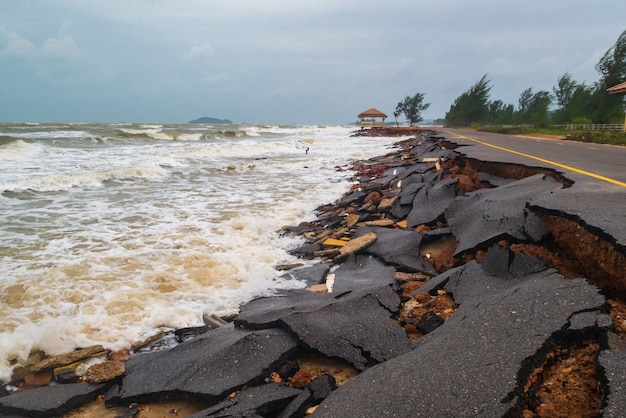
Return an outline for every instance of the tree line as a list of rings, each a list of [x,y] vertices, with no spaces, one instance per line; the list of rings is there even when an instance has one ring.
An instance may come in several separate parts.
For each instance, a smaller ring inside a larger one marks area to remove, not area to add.
[[[521,92],[517,105],[507,104],[500,100],[490,100],[491,83],[486,74],[466,91],[455,99],[445,117],[445,125],[450,126],[495,125],[531,125],[544,127],[556,124],[622,123],[624,119],[624,96],[608,94],[607,89],[626,80],[626,29],[619,37],[615,44],[603,55],[595,67],[601,78],[591,85],[580,83],[573,79],[571,74],[565,73],[557,78],[557,83],[550,92],[545,90],[535,91],[530,86]],[[418,93],[413,96],[408,96],[397,104],[394,114],[396,121],[399,115],[404,114],[411,126],[422,120],[421,113],[429,107],[430,103],[424,103],[424,93]]]
[[[544,127],[553,124],[580,123],[622,123],[624,119],[624,96],[608,94],[607,89],[626,80],[626,31],[624,31],[613,46],[603,55],[595,67],[600,75],[600,80],[590,85],[575,81],[569,72],[559,76],[551,92],[543,90],[534,92],[531,86],[521,92],[517,106],[506,104],[500,100],[490,100],[491,83],[486,74],[465,92],[455,99],[445,117],[445,125],[452,126],[526,124]],[[557,105],[554,109],[550,108],[553,104]]]

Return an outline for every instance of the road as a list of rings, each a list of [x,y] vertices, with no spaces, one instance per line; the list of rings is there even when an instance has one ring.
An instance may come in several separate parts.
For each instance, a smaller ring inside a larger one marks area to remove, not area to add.
[[[487,158],[491,157],[498,161],[502,158],[527,165],[544,166],[556,169],[565,173],[573,171],[584,176],[596,175],[595,179],[605,181],[626,188],[626,147],[610,145],[587,143],[554,139],[509,135],[458,129],[441,129],[445,136],[462,145],[476,145]],[[499,147],[505,150],[492,147]],[[526,155],[515,154],[521,153]]]
[[[454,143],[461,145],[455,151],[477,160],[522,164],[528,166],[552,168],[574,182],[573,187],[562,190],[557,196],[545,196],[533,199],[533,204],[554,212],[558,212],[604,231],[607,240],[615,242],[622,252],[626,253],[626,183],[626,147],[585,143],[553,139],[517,136],[456,129],[439,129],[437,133]]]

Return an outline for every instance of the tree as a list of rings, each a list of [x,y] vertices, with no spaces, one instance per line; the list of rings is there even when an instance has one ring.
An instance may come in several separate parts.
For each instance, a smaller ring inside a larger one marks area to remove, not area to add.
[[[482,78],[454,101],[446,115],[445,119],[447,125],[458,126],[468,126],[474,123],[487,123],[490,114],[489,109],[489,94],[491,89],[490,82],[487,78],[487,73]]]
[[[623,119],[624,105],[624,97],[620,95],[609,95],[606,91],[606,89],[626,80],[626,30],[620,36],[613,47],[608,50],[596,65],[596,69],[601,75],[601,80],[596,84],[596,88],[593,95],[596,102],[596,112],[593,119],[597,123],[609,123]]]
[[[570,123],[576,120],[586,120],[590,121],[595,112],[597,100],[594,100],[594,89],[582,83],[578,83],[572,79],[571,74],[565,73],[557,79],[557,86],[553,87],[553,91],[558,105],[553,117],[555,123]]]
[[[540,91],[536,93],[532,93],[532,88],[529,87],[520,94],[517,116],[518,123],[523,124],[530,124],[542,126],[548,125],[550,122],[548,115],[548,108],[552,102],[552,97],[548,91]]]
[[[563,110],[567,108],[573,96],[578,84],[572,77],[569,73],[565,73],[557,79],[557,87],[553,87],[553,92],[557,101],[557,105],[559,106],[559,109]]]
[[[423,120],[421,113],[429,107],[431,103],[423,103],[424,95],[423,93],[417,93],[413,96],[406,96],[404,100],[398,103],[395,110],[394,115],[396,117],[401,114],[405,114],[406,120],[410,122],[410,126]]]

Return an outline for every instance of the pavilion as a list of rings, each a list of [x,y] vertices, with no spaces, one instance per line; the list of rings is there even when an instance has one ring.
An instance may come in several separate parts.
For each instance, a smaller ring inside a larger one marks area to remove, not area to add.
[[[384,126],[384,122],[387,117],[387,115],[375,108],[370,109],[365,111],[359,114],[358,117],[360,120],[360,124],[362,128],[367,126],[372,127],[380,127]]]
[[[625,95],[626,93],[626,82],[621,83],[607,89],[608,93],[611,94]],[[626,131],[626,114],[623,127],[623,130]]]

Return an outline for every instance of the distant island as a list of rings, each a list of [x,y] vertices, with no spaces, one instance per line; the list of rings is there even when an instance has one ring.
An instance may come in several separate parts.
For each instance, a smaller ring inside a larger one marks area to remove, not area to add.
[[[190,121],[189,124],[232,124],[233,122],[227,119],[221,119],[209,117],[201,117],[201,118]]]

